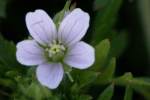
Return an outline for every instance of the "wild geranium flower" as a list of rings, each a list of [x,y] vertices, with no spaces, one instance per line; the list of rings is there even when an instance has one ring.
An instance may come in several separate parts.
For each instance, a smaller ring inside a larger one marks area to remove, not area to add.
[[[71,12],[67,15],[64,18],[57,29],[53,21],[44,10],[36,10],[35,12],[31,12],[27,13],[26,18],[26,24],[30,34],[31,35],[33,39],[31,40],[26,40],[22,41],[17,44],[17,51],[16,53],[17,59],[21,64],[29,66],[38,65],[37,69],[36,70],[36,75],[38,80],[42,85],[46,86],[51,89],[53,89],[57,88],[60,83],[62,79],[64,74],[64,70],[63,63],[64,63],[72,68],[85,69],[89,67],[94,63],[95,57],[94,48],[82,41],[80,41],[85,34],[89,26],[89,15],[85,12],[78,8],[76,8]]]

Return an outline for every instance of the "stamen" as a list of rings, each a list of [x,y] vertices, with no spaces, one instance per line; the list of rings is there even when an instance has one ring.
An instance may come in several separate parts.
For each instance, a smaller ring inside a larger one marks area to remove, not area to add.
[[[59,43],[55,40],[52,40],[54,41],[50,44],[49,45],[45,50],[46,54],[49,60],[50,59],[52,61],[58,61],[62,60],[65,54],[66,50],[65,46],[61,43]]]

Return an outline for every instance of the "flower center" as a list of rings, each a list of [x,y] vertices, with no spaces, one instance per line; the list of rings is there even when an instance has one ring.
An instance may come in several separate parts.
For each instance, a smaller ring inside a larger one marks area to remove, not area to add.
[[[46,56],[48,59],[49,60],[55,62],[61,61],[64,57],[66,50],[65,46],[61,43],[54,41],[47,47],[46,46],[45,52]]]

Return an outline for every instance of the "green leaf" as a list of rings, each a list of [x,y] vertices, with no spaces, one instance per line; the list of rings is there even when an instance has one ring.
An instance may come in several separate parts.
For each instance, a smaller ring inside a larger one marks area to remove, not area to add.
[[[21,65],[17,62],[16,57],[16,47],[14,43],[6,40],[0,35],[0,66],[1,70],[0,71],[1,73],[5,73],[5,71],[7,71],[11,69],[15,70],[13,69],[21,70],[18,68],[22,68],[20,67]]]
[[[103,67],[104,67],[106,61],[110,48],[110,43],[108,39],[106,39],[102,41],[95,47],[96,60],[92,68],[96,71],[97,71]]]
[[[1,33],[0,36],[0,70],[1,68],[0,73],[0,83],[1,83],[0,85],[5,87],[9,87],[9,89],[13,89],[16,88],[15,78],[22,74],[24,74],[26,71],[24,67],[23,67],[17,62],[16,57],[16,47],[14,43],[6,40],[1,36]]]
[[[68,100],[92,100],[92,96],[85,94],[74,94],[70,97],[72,98]]]
[[[100,95],[97,100],[111,100],[112,96],[113,96],[114,88],[114,84],[112,84],[106,88]]]
[[[70,91],[71,89],[71,93],[76,94],[82,92],[80,91],[84,92],[94,83],[95,83],[97,78],[100,73],[98,72],[96,72],[88,70],[73,70],[71,74],[72,76],[73,74],[74,84],[71,86]]]
[[[78,82],[78,88],[80,89],[94,82],[99,74],[98,72],[90,71],[86,71],[88,70],[80,72],[77,74],[76,72],[76,78],[75,76],[76,79],[74,80]]]
[[[138,93],[142,92],[141,93],[143,92],[144,94],[144,90],[146,92],[147,90],[147,93],[150,93],[150,82],[142,79],[135,78],[133,79],[132,79],[130,83],[133,89],[135,89],[135,90],[140,92]]]
[[[130,73],[125,73],[124,75],[120,77],[115,79],[114,82],[118,85],[127,86],[125,85],[130,85],[133,89],[137,89],[140,90],[141,88],[141,90],[145,89],[146,90],[150,90],[150,82],[146,80],[139,78],[133,78],[132,74]]]
[[[0,0],[0,17],[5,17],[6,15],[6,11],[7,3],[11,0]]]
[[[122,76],[118,77],[119,78],[114,79],[115,84],[122,86],[130,85],[129,84],[129,83],[133,78],[132,73],[128,72],[126,73]]]
[[[112,1],[110,0],[95,0],[94,5],[94,10],[97,10],[104,7],[108,4],[108,2]]]
[[[7,78],[3,79],[5,78],[0,78],[0,85],[6,87],[13,88],[14,85],[15,87],[15,83],[10,79],[5,79]]]
[[[75,83],[71,86],[70,90],[72,94],[75,94],[79,93],[80,92],[79,85],[76,83]],[[75,95],[73,95],[73,96],[74,96]]]
[[[132,100],[132,96],[133,92],[131,87],[128,85],[125,90],[124,100]]]
[[[114,58],[112,58],[108,64],[108,65],[104,70],[99,76],[97,79],[96,84],[107,84],[112,81],[112,80],[114,76],[116,65],[116,59]]]
[[[29,68],[28,73],[26,75],[20,76],[19,75],[15,78],[16,80],[15,84],[16,84],[15,90],[14,88],[13,91],[12,97],[14,97],[18,99],[19,100],[21,99],[19,98],[24,98],[26,100],[30,99],[35,100],[47,100],[49,98],[50,100],[51,96],[53,98],[52,96],[52,92],[47,88],[38,83],[35,77],[36,77],[35,74],[35,70],[33,68]],[[54,100],[55,100],[55,99],[51,99]]]
[[[139,81],[140,80],[140,82],[138,82],[138,84],[140,83],[140,86],[138,85],[138,86],[135,86],[133,87],[135,90],[136,91],[145,97],[146,100],[150,100],[150,95],[149,94],[150,94],[150,78],[147,77],[140,77],[140,78],[136,78],[136,80],[138,80]],[[143,81],[141,82],[141,81]],[[143,84],[143,85],[142,84]],[[142,85],[142,86],[141,86]]]
[[[81,95],[75,100],[92,100],[92,97],[89,95]]]
[[[150,91],[150,80],[149,82],[150,79],[146,78],[147,79],[137,78],[133,78],[131,73],[125,73],[124,75],[114,80],[115,84],[123,86],[128,86],[128,85],[135,90],[140,93],[148,100],[150,99],[150,95],[149,97]]]
[[[48,88],[43,87],[40,85],[34,82],[32,82],[30,86],[26,88],[25,94],[29,97],[31,97],[35,99],[36,100],[43,100],[45,98],[49,98],[52,94],[50,93],[52,92],[47,89]]]
[[[116,36],[112,39],[110,52],[111,54],[111,56],[119,57],[125,49],[127,45],[128,41],[128,40],[126,32],[122,32]]]
[[[59,25],[67,12],[69,11],[70,3],[71,5],[71,0],[68,0],[65,5],[63,9],[54,16],[53,21],[55,22],[57,29],[59,26]]]
[[[92,43],[93,44],[95,45],[96,44],[100,41],[106,38],[111,38],[113,34],[112,34],[113,32],[112,31],[114,24],[116,21],[117,15],[123,0],[110,0],[105,8],[97,11],[96,10],[95,14],[96,12],[94,20],[92,27],[92,35],[93,33],[92,40],[93,40]]]

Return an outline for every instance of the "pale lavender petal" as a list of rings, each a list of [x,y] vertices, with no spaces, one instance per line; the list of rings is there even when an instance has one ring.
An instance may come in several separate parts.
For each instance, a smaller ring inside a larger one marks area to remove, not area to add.
[[[83,42],[78,42],[78,43],[69,48],[68,53],[66,56],[66,58],[64,60],[65,63],[72,67],[80,69],[85,69],[89,67],[94,63],[95,59],[95,53],[94,48],[87,44]]]
[[[60,83],[62,80],[64,72],[62,65],[60,63],[56,63],[48,64],[49,63],[45,64],[39,65],[36,71],[37,78],[40,83],[45,86],[51,89],[53,89],[57,88]]]
[[[81,40],[81,39],[86,33],[89,26],[89,17],[88,13],[85,12],[78,8],[76,9],[75,9],[68,15],[64,18],[60,25],[60,27],[58,31],[58,39],[67,45],[71,45]]]
[[[19,62],[24,65],[37,65],[42,63],[46,61],[46,59],[44,57],[44,53],[42,48],[33,40],[25,40],[23,41],[18,43],[17,46],[17,50],[16,55],[18,62]]]
[[[55,25],[51,18],[48,15],[45,11],[41,10],[36,10],[35,12],[31,12],[27,13],[26,18],[26,24],[29,31],[32,37],[41,44],[44,45],[48,44],[49,43],[55,39],[56,39],[57,34]]]

